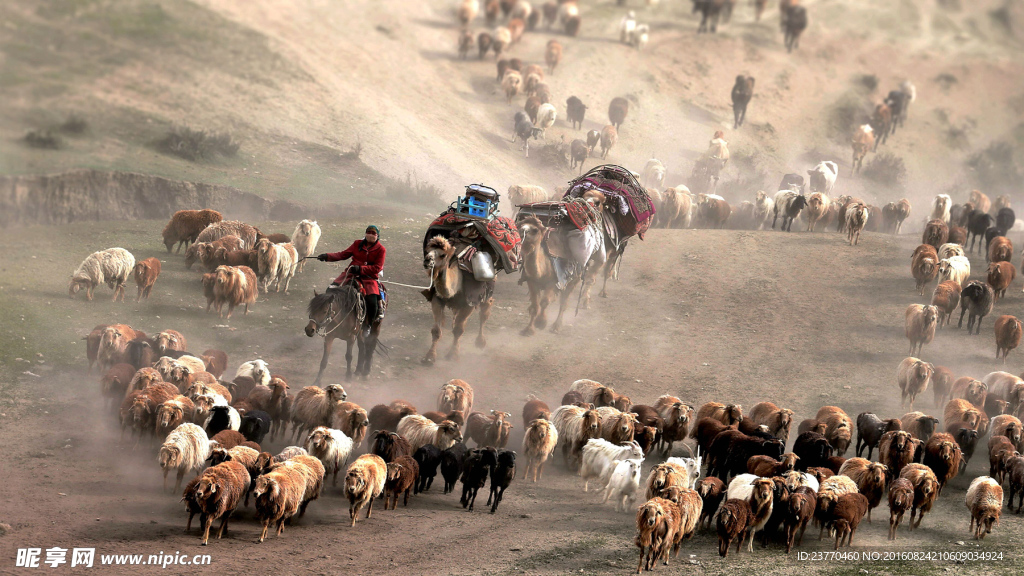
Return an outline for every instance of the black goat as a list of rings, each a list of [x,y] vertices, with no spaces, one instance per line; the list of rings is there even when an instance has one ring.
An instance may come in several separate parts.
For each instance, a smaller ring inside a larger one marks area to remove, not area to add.
[[[516,467],[515,462],[516,452],[508,450],[500,450],[497,455],[497,464],[491,469],[490,474],[491,485],[490,492],[487,504],[492,505],[491,514],[495,513],[497,508],[503,497],[505,491],[515,477]]]
[[[414,491],[415,494],[429,490],[436,475],[437,471],[442,459],[442,452],[438,447],[432,444],[428,444],[417,449],[412,458],[419,464],[419,473]]]
[[[441,472],[445,482],[444,495],[454,491],[456,481],[458,480],[468,453],[468,448],[463,442],[459,442],[450,447],[442,452],[441,459]]]
[[[271,429],[272,419],[268,413],[260,410],[249,410],[241,419],[239,431],[247,440],[262,445],[265,436]]]
[[[497,464],[497,451],[492,447],[481,449],[474,449],[465,460],[460,481],[463,485],[461,500],[462,507],[472,511],[478,491],[485,486],[489,473]]]
[[[829,468],[829,463],[828,459],[832,452],[832,448],[825,436],[819,433],[809,431],[801,434],[796,438],[793,448],[793,453],[797,455],[799,459],[796,465],[797,470],[804,471],[812,467],[820,467]]]

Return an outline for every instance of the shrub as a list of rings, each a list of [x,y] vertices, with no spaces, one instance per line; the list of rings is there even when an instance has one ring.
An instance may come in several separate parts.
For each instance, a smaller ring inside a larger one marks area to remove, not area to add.
[[[62,141],[59,136],[48,129],[31,130],[24,136],[24,141],[29,147],[44,149],[59,149],[62,145]]]
[[[75,135],[82,135],[88,128],[88,124],[86,120],[80,116],[72,114],[58,127],[61,133]]]
[[[857,83],[870,93],[877,90],[879,83],[879,78],[873,74],[866,74],[858,76]]]
[[[999,141],[991,144],[985,149],[972,155],[966,163],[971,172],[971,177],[979,188],[995,191],[1014,191],[1019,184],[1022,176],[1020,167],[1016,161],[1016,147],[1005,141]]]
[[[723,197],[734,198],[746,198],[754,195],[756,191],[766,189],[769,173],[762,163],[762,159],[758,151],[750,154],[739,151],[731,155],[730,165],[735,169],[736,176],[728,180],[723,178],[718,187],[719,192]]]
[[[444,192],[439,188],[432,184],[416,181],[414,183],[411,173],[407,173],[405,180],[394,179],[387,185],[385,194],[387,198],[399,201],[431,206],[436,206],[444,197]]]
[[[239,144],[227,133],[209,132],[205,130],[196,130],[189,127],[173,127],[165,137],[158,142],[158,148],[166,153],[180,157],[190,161],[209,160],[218,155],[230,157],[235,156],[239,149]]]
[[[868,178],[880,184],[890,187],[901,187],[905,181],[906,175],[906,169],[902,158],[888,152],[883,152],[875,156],[863,169],[863,175]]]

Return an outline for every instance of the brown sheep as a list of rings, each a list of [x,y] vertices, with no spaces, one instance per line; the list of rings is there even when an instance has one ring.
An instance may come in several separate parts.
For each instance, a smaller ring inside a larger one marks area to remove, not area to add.
[[[331,428],[338,429],[345,433],[345,435],[352,439],[354,445],[357,446],[365,439],[369,422],[366,410],[354,403],[350,402],[343,402],[335,406],[331,421]]]
[[[832,511],[832,517],[836,535],[836,543],[834,549],[838,550],[845,538],[847,547],[852,544],[852,538],[865,512],[870,512],[868,500],[864,494],[842,494],[838,499]]]
[[[216,442],[221,447],[229,450],[238,446],[246,441],[245,437],[239,432],[232,430],[222,430],[209,439],[212,442]]]
[[[688,429],[693,413],[693,409],[678,398],[664,394],[655,401],[654,407],[663,421],[663,427],[661,441],[664,453],[670,455],[673,443],[684,441],[688,434]]]
[[[719,553],[721,557],[727,557],[732,542],[738,538],[737,549],[738,553],[747,534],[750,521],[753,515],[750,504],[746,500],[736,499],[728,499],[719,509],[716,516],[716,523],[719,540]]]
[[[137,297],[137,302],[144,298],[148,299],[151,291],[160,273],[161,264],[158,258],[151,257],[137,262],[133,270],[133,276],[138,288]]]
[[[937,326],[941,327],[948,324],[952,315],[959,306],[960,300],[961,287],[959,283],[954,280],[948,280],[938,284],[933,291],[931,302],[932,306],[936,307],[938,314]]]
[[[994,417],[991,422],[991,434],[993,437],[998,436],[1005,436],[1012,442],[1017,450],[1024,448],[1024,426],[1019,418],[1008,414],[1002,414]]]
[[[815,520],[822,527],[818,537],[821,541],[825,529],[831,526],[833,519],[833,511],[840,497],[845,494],[859,493],[856,483],[850,477],[834,475],[821,481],[817,497],[817,507],[815,513]]]
[[[924,392],[927,388],[932,377],[933,371],[932,365],[914,357],[907,357],[898,365],[897,378],[901,393],[901,407],[905,406],[909,397],[909,406],[912,411],[916,396]]]
[[[1015,267],[1008,261],[991,262],[988,267],[987,282],[993,289],[996,301],[1005,296],[1005,292],[1015,279],[1016,271]]]
[[[162,233],[163,241],[169,254],[177,242],[177,253],[180,253],[182,245],[187,245],[196,241],[201,232],[209,225],[222,221],[224,217],[216,210],[205,209],[203,210],[181,210],[174,213]]]
[[[649,499],[656,497],[664,497],[665,492],[669,487],[689,488],[690,479],[689,473],[685,467],[675,462],[664,462],[654,466],[649,473],[646,483],[646,498]]]
[[[839,470],[838,474],[847,476],[856,482],[859,492],[867,498],[867,507],[866,511],[869,524],[871,521],[871,510],[879,505],[885,491],[888,469],[886,465],[879,463],[875,463],[863,458],[849,458]]]
[[[905,315],[905,334],[910,343],[910,354],[914,354],[915,350],[920,354],[924,344],[929,344],[934,337],[938,316],[938,309],[932,305],[910,304],[906,310]]]
[[[395,400],[389,405],[379,404],[374,406],[368,414],[369,426],[371,432],[382,430],[393,432],[397,431],[397,426],[401,419],[408,415],[417,413],[417,409],[412,404],[399,400]]]
[[[707,454],[710,448],[712,442],[717,435],[729,429],[736,430],[735,426],[727,426],[719,421],[711,418],[705,418],[698,421],[697,424],[691,432],[691,437],[695,439],[699,451],[703,454]]]
[[[978,430],[981,435],[983,431],[987,431],[989,420],[983,409],[983,403],[981,408],[979,408],[971,402],[962,398],[954,398],[947,403],[943,413],[943,422],[946,427],[959,423],[966,423],[973,430]]]
[[[961,448],[950,433],[934,433],[925,446],[923,464],[933,471],[938,483],[938,494],[946,484],[959,473],[962,459]]]
[[[371,518],[373,500],[383,494],[385,484],[388,474],[387,466],[381,457],[371,454],[364,454],[358,458],[348,467],[345,480],[345,491],[350,502],[350,509],[351,527],[355,526],[358,514],[363,506],[367,506],[367,518]]]
[[[634,440],[634,425],[637,421],[636,415],[631,413],[623,412],[609,406],[596,408],[596,410],[601,420],[601,433],[600,437],[616,445]]]
[[[423,413],[422,416],[430,420],[436,424],[439,424],[444,421],[448,420],[454,423],[461,428],[466,424],[466,419],[461,411],[456,410],[445,414],[435,411],[428,411]]]
[[[479,412],[471,413],[466,422],[466,434],[481,448],[489,446],[497,448],[504,448],[508,441],[508,433],[512,426],[506,420],[512,416],[506,412],[491,410],[489,416]]]
[[[538,418],[531,421],[526,427],[523,443],[523,451],[527,459],[527,466],[525,474],[526,479],[535,483],[541,478],[544,463],[552,456],[558,441],[558,433],[554,425],[548,419]]]
[[[804,419],[798,426],[798,434],[802,434],[806,432],[814,432],[823,435],[827,429],[827,424],[816,419]]]
[[[217,275],[213,273],[207,273],[202,276],[201,282],[203,287],[203,294],[207,301],[207,306],[205,311],[208,313],[216,301],[216,294],[215,292]]]
[[[539,418],[550,421],[551,417],[551,411],[547,404],[538,399],[534,395],[530,394],[523,408],[522,415],[524,425],[524,429],[528,427],[532,421]]]
[[[206,366],[206,371],[210,373],[216,378],[220,378],[226,370],[228,358],[226,352],[216,349],[205,349],[200,356]],[[242,396],[235,395],[239,397],[246,397]]]
[[[888,540],[895,540],[898,527],[901,522],[906,511],[911,510],[915,500],[915,491],[914,486],[908,478],[901,477],[894,479],[889,488],[889,492],[888,499],[890,511],[889,531]]]
[[[806,487],[798,487],[789,497],[788,501],[779,504],[786,507],[784,519],[788,554],[795,543],[801,545],[804,532],[808,523],[812,519],[816,505],[816,495],[812,488]],[[798,528],[800,532],[799,539],[796,535]]]
[[[255,498],[256,518],[262,522],[263,528],[259,542],[263,542],[267,535],[269,528],[272,524],[277,524],[277,535],[280,536],[286,521],[296,514],[302,502],[306,486],[305,478],[295,469],[290,467],[278,467],[256,478],[253,493]]]
[[[915,449],[912,436],[909,432],[898,430],[887,432],[883,435],[879,445],[879,460],[894,476],[899,474],[903,468],[912,462],[914,458]]]
[[[980,410],[984,409],[987,396],[987,385],[981,381],[968,377],[961,377],[955,381],[950,393],[952,399],[958,398],[966,400]]]
[[[157,438],[165,438],[169,433],[180,425],[187,422],[192,415],[194,408],[193,402],[189,398],[179,395],[160,404],[156,411],[155,420],[155,434]]]
[[[574,382],[570,388],[570,392],[576,392],[581,395],[582,401],[592,403],[596,407],[614,406],[616,393],[612,387],[592,380],[582,379]]]
[[[230,515],[241,501],[243,496],[248,490],[251,480],[248,470],[240,463],[233,461],[227,461],[205,470],[196,488],[195,497],[201,511],[204,529],[202,539],[202,546],[208,545],[210,527],[217,518],[223,518],[217,534],[219,540],[226,532]]]
[[[606,125],[601,131],[600,141],[601,149],[601,158],[606,159],[609,152],[615,145],[618,137],[617,130],[613,125]]]
[[[658,559],[663,553],[663,547],[674,540],[676,530],[681,524],[681,518],[676,504],[663,498],[654,498],[639,507],[636,518],[636,524],[637,532],[634,540],[636,546],[641,550],[636,574],[640,573],[642,569],[652,570]]]
[[[1018,505],[1015,513],[1019,514],[1024,506],[1024,457],[1018,456],[1011,457],[1004,463],[1004,467],[1008,481],[1008,485],[1009,493],[1007,501],[1007,509],[1011,510],[1014,497],[1018,496]]]
[[[942,220],[934,219],[927,223],[922,236],[922,243],[931,245],[937,250],[943,244],[948,242],[949,229],[946,223]]]
[[[552,39],[547,42],[545,53],[545,61],[549,68],[549,73],[553,74],[557,65],[558,65],[561,59],[563,50],[562,46],[556,39]]]
[[[964,226],[949,226],[948,231],[947,242],[963,245],[967,244],[968,232]]]
[[[715,514],[724,498],[727,492],[725,484],[721,479],[712,476],[701,479],[696,486],[696,491],[701,498],[703,503],[702,512],[697,525],[706,525],[709,529],[712,522],[715,518]]]
[[[347,399],[347,394],[341,385],[330,385],[325,388],[310,386],[305,387],[295,395],[292,407],[291,416],[296,440],[319,426],[332,427],[332,419],[336,408]]]
[[[770,478],[774,476],[780,476],[784,473],[795,469],[796,463],[800,458],[793,453],[785,453],[780,461],[770,456],[756,455],[749,458],[747,462],[747,472],[763,478]]]
[[[1012,242],[1004,236],[998,236],[989,241],[988,254],[988,262],[1009,262],[1012,260],[1013,250]]]
[[[701,406],[697,411],[696,420],[699,421],[704,418],[711,418],[720,422],[728,426],[737,424],[743,419],[742,406],[735,404],[723,404],[715,402],[708,402]]]
[[[249,266],[220,266],[215,270],[216,282],[214,288],[214,305],[220,317],[224,317],[221,310],[226,303],[228,307],[227,318],[229,319],[235,307],[244,306],[245,314],[247,315],[251,304],[255,303],[258,296],[258,289],[257,276]]]
[[[786,443],[788,440],[792,423],[793,411],[789,409],[783,409],[770,402],[760,402],[753,407],[748,416],[755,424],[767,426],[769,433]]]
[[[824,406],[817,412],[816,419],[827,424],[826,433],[824,434],[829,443],[835,449],[837,456],[842,456],[847,450],[852,438],[852,434],[853,422],[843,410],[835,406]]]
[[[939,422],[938,418],[919,412],[912,412],[904,415],[901,419],[902,428],[911,434],[913,438],[918,439],[926,443],[934,432]]]
[[[965,503],[972,516],[969,530],[973,529],[975,539],[983,539],[985,535],[990,533],[994,524],[998,523],[1002,507],[1003,491],[1001,486],[993,478],[982,476],[972,481],[967,492]]]
[[[614,128],[618,129],[624,121],[629,111],[629,103],[627,99],[620,97],[615,97],[610,103],[608,113],[610,124],[614,126]]]
[[[419,467],[416,461],[408,456],[403,456],[387,464],[387,476],[384,490],[385,510],[389,510],[389,501],[391,509],[396,509],[399,495],[404,492],[403,506],[407,506],[410,492],[414,487],[419,474]]]
[[[1020,320],[1013,316],[1009,315],[1003,315],[998,317],[995,323],[995,333],[997,350],[996,355],[997,361],[1001,357],[1004,365],[1006,362],[1006,358],[1009,352],[1020,345],[1022,333],[1022,325]]]
[[[248,267],[253,270],[259,270],[259,252],[254,249],[230,250],[223,247],[215,248],[215,249],[210,259],[204,263],[211,271],[215,270],[218,266]]]
[[[951,370],[943,366],[933,365],[932,385],[934,397],[933,405],[938,406],[943,405],[949,399],[952,387],[955,380],[955,376]]]
[[[115,402],[123,399],[128,393],[135,390],[129,390],[129,386],[135,379],[136,372],[135,368],[132,364],[124,363],[118,363],[110,367],[104,374],[101,379],[101,393],[113,406]],[[138,389],[144,388],[150,382],[147,382]]]
[[[458,379],[454,379],[449,381],[441,387],[437,402],[437,409],[439,412],[446,413],[457,410],[469,415],[472,411],[474,396],[473,388],[465,381]]]
[[[934,250],[931,246],[925,245],[921,245],[931,248],[931,252],[926,251],[916,252],[911,261],[911,271],[916,283],[916,287],[920,295],[924,295],[924,291],[926,286],[935,279],[938,273],[938,266],[939,262]]]
[[[927,465],[919,464],[910,464],[901,471],[900,477],[908,480],[913,485],[914,496],[911,508],[911,517],[909,527],[912,530],[919,527],[925,513],[930,511],[938,495],[940,489],[938,480],[935,474]],[[920,512],[915,524],[914,518]]]
[[[1005,474],[1004,463],[1017,452],[1015,445],[1008,437],[999,435],[994,435],[989,438],[988,444],[990,468],[988,475],[995,478],[1001,483],[1005,478]]]

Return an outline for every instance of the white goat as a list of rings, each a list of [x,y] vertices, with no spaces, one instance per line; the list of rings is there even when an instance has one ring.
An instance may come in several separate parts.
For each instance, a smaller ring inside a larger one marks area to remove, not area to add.
[[[606,485],[613,468],[614,460],[638,459],[643,460],[643,452],[638,443],[634,441],[617,445],[602,439],[590,439],[584,447],[582,453],[582,463],[580,474],[584,480],[584,492],[588,491],[589,482],[593,479],[597,479],[602,486]]]
[[[613,462],[613,468],[606,486],[602,503],[606,503],[610,497],[614,497],[617,512],[623,509],[627,510],[635,501],[640,479],[642,460],[629,459],[627,460],[617,460]]]

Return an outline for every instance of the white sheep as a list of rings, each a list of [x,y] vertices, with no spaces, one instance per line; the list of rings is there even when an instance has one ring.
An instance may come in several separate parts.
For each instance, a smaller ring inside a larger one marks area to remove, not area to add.
[[[548,201],[548,194],[545,189],[539,186],[529,185],[511,185],[508,189],[508,197],[513,207],[524,204],[540,202]],[[518,213],[518,208],[513,210]]]
[[[734,477],[729,483],[727,491],[727,499],[740,499],[749,501],[753,491],[753,483],[761,477],[753,474],[741,474]]]
[[[167,489],[167,475],[171,469],[178,469],[174,493],[179,491],[182,479],[186,473],[195,470],[199,470],[209,456],[210,450],[210,441],[204,429],[194,424],[184,422],[169,433],[159,451],[158,460],[163,470],[164,482],[164,489]]]
[[[269,367],[265,361],[260,358],[255,360],[246,362],[240,365],[236,373],[235,378],[242,376],[246,376],[252,378],[257,385],[269,386],[271,376]]]
[[[606,486],[602,503],[606,503],[611,497],[615,498],[616,511],[627,509],[635,502],[637,491],[639,487],[642,463],[642,459],[614,460],[609,480]]]
[[[307,219],[298,223],[292,235],[291,244],[295,247],[299,260],[299,270],[301,270],[304,264],[303,258],[313,256],[322,232],[316,221],[311,221]]]
[[[551,103],[544,103],[538,109],[535,126],[541,130],[542,136],[545,130],[553,126],[556,120],[557,116],[556,108]]]
[[[651,158],[647,162],[643,171],[642,182],[643,186],[648,187],[652,187],[660,189],[663,188],[666,174],[666,168],[662,162],[655,158]]]
[[[683,467],[687,471],[689,482],[688,488],[695,489],[696,484],[700,477],[703,459],[700,455],[698,447],[698,452],[696,458],[689,458],[671,457],[666,460],[667,463]]]
[[[758,225],[758,230],[763,230],[767,224],[769,215],[773,214],[774,200],[763,191],[758,191],[756,197],[754,204],[754,220]]]
[[[950,196],[946,194],[939,194],[935,196],[933,203],[933,210],[928,220],[940,219],[948,225],[950,222],[950,210],[952,203]]]
[[[589,482],[593,479],[597,479],[603,487],[607,482],[613,468],[614,460],[638,459],[643,460],[643,452],[638,443],[634,441],[617,445],[599,438],[589,440],[582,450],[582,463],[580,474],[584,480],[584,491],[588,492]]]
[[[336,485],[338,471],[346,466],[353,447],[353,441],[342,431],[321,426],[314,429],[306,439],[305,448],[309,455],[318,458],[323,464],[327,474],[333,473],[332,487]]]
[[[964,256],[952,256],[952,257],[940,260],[938,271],[939,275],[938,284],[948,280],[953,280],[964,286],[971,273],[971,268],[969,259]]]
[[[132,254],[123,248],[116,247],[92,253],[83,261],[73,274],[69,287],[69,296],[73,296],[82,289],[86,290],[87,299],[91,301],[93,297],[93,291],[98,285],[105,283],[114,290],[113,301],[117,301],[119,295],[124,302],[125,284],[132,275],[136,260]]]
[[[816,477],[808,473],[792,470],[783,474],[787,488],[792,491],[801,486],[807,486],[817,493],[819,489],[819,483]]]
[[[966,257],[963,248],[960,244],[952,243],[947,243],[940,246],[938,252],[938,256],[940,260],[950,258],[954,256]]]
[[[636,26],[635,14],[634,11],[629,11],[620,21],[620,42],[628,44],[632,44]]]
[[[838,167],[836,163],[832,161],[823,161],[812,169],[807,171],[809,178],[809,186],[811,192],[831,193],[836,181],[838,173]]]
[[[648,24],[638,24],[634,31],[632,45],[638,50],[643,50],[649,42],[649,37],[650,29]]]

